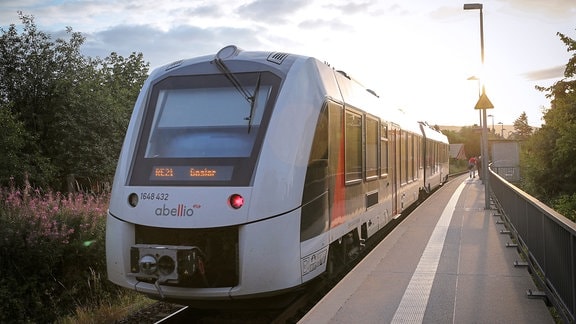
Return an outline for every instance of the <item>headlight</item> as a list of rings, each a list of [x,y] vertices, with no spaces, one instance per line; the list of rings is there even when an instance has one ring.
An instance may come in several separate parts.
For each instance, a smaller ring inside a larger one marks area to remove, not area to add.
[[[145,255],[139,260],[140,270],[147,275],[151,275],[157,272],[157,261],[155,257],[151,255]]]
[[[172,273],[175,269],[175,261],[169,256],[165,255],[161,257],[160,258],[158,262],[158,270],[161,275],[166,276]]]

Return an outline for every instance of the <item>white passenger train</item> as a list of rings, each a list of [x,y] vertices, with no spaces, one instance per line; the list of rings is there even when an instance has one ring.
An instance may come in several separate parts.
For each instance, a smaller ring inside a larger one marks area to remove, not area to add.
[[[444,135],[384,105],[374,92],[365,88],[345,74],[314,58],[278,52],[250,52],[228,45],[215,55],[180,61],[155,70],[145,83],[135,106],[117,167],[107,221],[106,246],[108,277],[113,283],[159,298],[184,303],[251,300],[283,294],[344,263],[362,247],[364,242],[409,206],[417,202],[421,194],[441,185],[448,175],[448,142]]]

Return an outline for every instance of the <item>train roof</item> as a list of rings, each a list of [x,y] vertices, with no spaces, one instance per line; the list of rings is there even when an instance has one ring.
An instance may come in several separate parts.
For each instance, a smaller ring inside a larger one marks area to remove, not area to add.
[[[166,73],[168,71],[196,64],[197,63],[209,62],[216,59],[227,60],[231,59],[248,62],[256,62],[265,63],[278,70],[282,70],[289,69],[290,64],[285,64],[286,62],[290,63],[298,59],[310,59],[314,57],[276,51],[246,51],[234,45],[228,45],[221,49],[215,54],[211,54],[190,58],[178,60],[168,64],[159,67],[152,72],[151,77]]]
[[[179,69],[199,63],[212,61],[217,58],[225,60],[233,58],[234,60],[263,62],[269,64],[271,68],[287,73],[294,61],[314,61],[316,66],[319,70],[320,74],[327,73],[334,75],[341,89],[342,98],[346,104],[360,108],[366,112],[383,120],[397,125],[404,130],[419,134],[423,134],[428,138],[443,142],[447,142],[445,135],[426,125],[422,127],[415,119],[396,108],[387,107],[384,101],[372,90],[366,87],[343,71],[335,69],[314,57],[276,51],[245,51],[233,44],[220,49],[216,54],[205,55],[176,61],[157,68],[151,74],[149,79],[155,79],[167,73],[174,72]]]
[[[420,123],[421,125],[422,131],[426,137],[426,138],[434,140],[440,142],[448,143],[448,140],[446,135],[428,125],[427,123],[422,122]]]

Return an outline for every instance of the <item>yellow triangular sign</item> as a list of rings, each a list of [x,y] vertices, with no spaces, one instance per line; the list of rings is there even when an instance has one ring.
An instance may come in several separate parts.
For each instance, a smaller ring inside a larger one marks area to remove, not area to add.
[[[485,93],[482,93],[482,94],[479,99],[475,106],[475,109],[491,109],[495,107],[493,105]]]

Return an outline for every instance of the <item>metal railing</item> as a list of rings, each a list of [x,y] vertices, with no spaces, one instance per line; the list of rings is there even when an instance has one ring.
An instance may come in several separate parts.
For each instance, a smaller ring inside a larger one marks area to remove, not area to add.
[[[520,180],[520,176],[519,167],[517,166],[501,166],[497,167],[491,166],[491,170],[495,172],[506,180],[513,183],[518,181]]]
[[[517,241],[519,251],[526,260],[533,276],[545,294],[547,301],[553,304],[563,321],[569,323],[575,323],[576,305],[576,224],[513,185],[493,170],[490,170],[490,177],[491,193],[496,204],[513,237]]]

